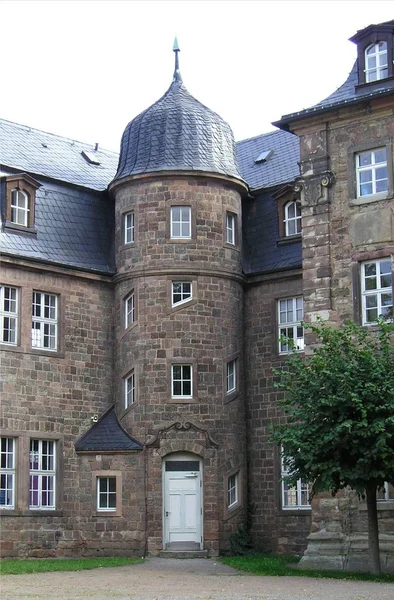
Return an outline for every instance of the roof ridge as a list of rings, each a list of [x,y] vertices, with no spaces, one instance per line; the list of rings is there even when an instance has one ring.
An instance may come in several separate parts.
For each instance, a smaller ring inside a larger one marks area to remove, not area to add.
[[[254,136],[247,138],[245,138],[241,140],[238,140],[237,139],[236,144],[244,143],[242,142],[248,142],[262,137],[267,136],[274,134],[282,133],[282,130],[276,129],[274,129],[274,130]]]
[[[91,145],[93,148],[95,143],[87,142],[71,138],[54,133],[50,132],[30,126],[31,125],[26,125],[12,121],[6,119],[0,118],[0,122],[8,123],[27,130],[32,130],[36,132],[44,134],[52,137],[87,146],[87,145]],[[104,148],[99,147],[98,152],[105,152],[110,154],[119,155],[119,152],[118,152]]]

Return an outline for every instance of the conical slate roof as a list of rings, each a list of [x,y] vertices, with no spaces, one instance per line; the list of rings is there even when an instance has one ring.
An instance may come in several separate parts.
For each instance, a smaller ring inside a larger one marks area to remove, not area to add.
[[[127,125],[122,138],[118,168],[114,181],[133,175],[164,171],[197,171],[222,174],[241,179],[237,166],[235,142],[231,128],[220,116],[196,100],[186,89],[179,74],[177,48],[176,53],[176,66],[173,80],[167,92],[155,103],[139,115]]]

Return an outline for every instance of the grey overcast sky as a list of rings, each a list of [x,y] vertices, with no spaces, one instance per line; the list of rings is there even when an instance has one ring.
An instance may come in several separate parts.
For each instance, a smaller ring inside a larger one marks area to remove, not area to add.
[[[394,3],[390,0],[129,0],[51,0],[44,1],[0,0],[0,55],[2,59],[2,92],[0,96],[0,117],[26,125],[117,151],[122,133],[128,122],[163,95],[171,83],[174,66],[173,41],[176,34],[181,49],[180,66],[185,86],[196,98],[220,114],[232,127],[237,140],[258,135],[273,129],[271,122],[288,113],[313,105],[331,93],[345,81],[356,57],[356,47],[347,39],[364,26],[394,19]]]

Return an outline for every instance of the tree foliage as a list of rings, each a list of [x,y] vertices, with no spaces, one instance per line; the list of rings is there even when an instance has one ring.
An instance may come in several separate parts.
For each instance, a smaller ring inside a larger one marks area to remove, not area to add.
[[[280,404],[286,416],[285,422],[273,428],[272,439],[284,448],[284,456],[292,473],[288,480],[291,485],[301,478],[310,482],[312,496],[321,491],[331,491],[334,495],[338,490],[349,486],[362,495],[366,489],[380,488],[386,480],[394,484],[394,353],[390,338],[394,329],[393,324],[381,320],[373,332],[352,323],[333,328],[321,322],[307,326],[318,339],[310,355],[291,354],[282,369],[273,371],[278,379],[276,386],[285,392]]]

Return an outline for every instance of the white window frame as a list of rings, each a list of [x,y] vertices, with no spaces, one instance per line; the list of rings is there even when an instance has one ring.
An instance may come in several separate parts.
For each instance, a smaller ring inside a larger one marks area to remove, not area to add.
[[[193,396],[193,366],[190,364],[171,364],[171,397],[174,399],[184,398],[185,399],[191,399]],[[175,393],[174,385],[180,382],[181,393],[179,394]],[[181,369],[180,377],[176,377],[174,372],[177,367]],[[190,387],[190,394],[185,393],[185,386]],[[190,370],[190,377],[186,377],[186,370]]]
[[[369,320],[369,313],[373,310],[377,310],[377,318],[381,315],[385,316],[383,312],[383,308],[391,308],[391,313],[390,317],[393,318],[393,291],[392,268],[392,263],[390,257],[369,261],[361,263],[361,280],[362,302],[362,321],[363,325],[373,325],[377,323],[377,319]],[[375,265],[375,275],[366,275],[366,268],[370,265]],[[372,283],[374,278],[376,278],[376,287],[368,289],[367,281],[372,279]],[[385,299],[389,296],[391,299],[391,304],[385,304]],[[385,269],[382,273],[382,268],[387,269],[388,264],[388,273]],[[372,301],[375,296],[375,302],[372,306]],[[390,285],[381,285],[386,282]],[[385,263],[385,267],[381,266]]]
[[[97,497],[96,504],[97,512],[116,512],[117,508],[117,480],[116,476],[97,476],[96,481],[96,489]],[[115,486],[115,491],[111,491],[110,488],[109,480],[114,480]],[[115,505],[110,507],[110,500],[111,496],[115,501]],[[106,500],[105,506],[100,506],[100,502],[101,498]],[[104,490],[101,489],[101,483],[105,484],[106,489]]]
[[[284,214],[285,236],[288,237],[301,234],[301,205],[300,201],[296,200],[291,200],[285,204],[284,209]],[[294,207],[294,215],[289,215],[290,209]],[[291,228],[295,228],[293,232],[291,232]]]
[[[191,281],[173,281],[171,287],[171,291],[172,307],[178,306],[185,303],[190,301],[192,298],[193,286]],[[179,292],[175,290],[175,286],[180,286]],[[180,296],[180,300],[176,300],[173,298]]]
[[[15,467],[16,461],[16,443],[15,438],[9,437],[0,437],[0,475],[1,479],[0,484],[0,508],[2,509],[11,510],[15,508],[15,491],[16,471]]]
[[[393,502],[394,500],[394,486],[389,484],[390,483],[386,482],[384,484],[383,490],[379,490],[377,496],[377,501],[378,503],[385,502]]]
[[[125,410],[132,406],[136,400],[136,380],[134,368],[124,379],[124,406]]]
[[[15,346],[18,344],[18,325],[19,303],[19,289],[11,286],[1,285],[0,288],[0,343],[3,344]]]
[[[32,333],[31,342],[32,348],[41,349],[51,351],[56,351],[58,347],[58,296],[47,292],[33,291],[32,302]]]
[[[135,239],[135,214],[133,210],[129,212],[124,214],[124,244],[129,244],[134,243]]]
[[[365,79],[367,83],[369,83],[383,79],[388,77],[388,49],[387,42],[382,40],[368,46],[365,51]],[[372,58],[375,62],[375,66],[369,67],[369,63]],[[371,77],[373,73],[377,74],[375,78]],[[382,45],[382,49],[378,48],[381,43]],[[383,71],[387,71],[384,75]],[[373,49],[373,52],[368,52]]]
[[[227,477],[227,508],[229,509],[233,507],[238,504],[239,500],[239,471]]]
[[[309,495],[310,489],[308,484],[301,479],[298,479],[295,486],[291,486],[286,482],[285,478],[291,474],[291,469],[286,464],[282,453],[281,460],[281,501],[283,510],[304,510],[312,508],[309,501]],[[303,503],[303,497],[307,492],[307,501]],[[295,498],[295,503],[289,503],[289,498]]]
[[[124,326],[126,330],[135,322],[135,294],[134,289],[124,300]]]
[[[304,349],[304,331],[301,322],[303,319],[303,300],[302,296],[298,296],[291,298],[285,298],[277,300],[278,320],[278,344],[279,354],[287,354],[293,351],[289,346],[289,344],[283,341],[283,337],[293,340],[296,351],[302,352]]]
[[[10,215],[10,222],[14,224],[19,225],[24,227],[28,227],[29,223],[29,214],[30,210],[29,201],[29,197],[27,193],[21,190],[15,188],[11,190],[11,201],[10,206],[11,210]]]
[[[179,205],[175,206],[171,206],[170,217],[170,235],[171,239],[191,239],[192,235],[191,210],[191,206],[185,205]],[[179,219],[175,219],[175,213],[176,209],[180,211]],[[179,232],[175,232],[175,228],[178,229],[179,227]]]
[[[237,388],[237,358],[227,362],[226,369],[226,393],[231,394],[235,392]]]
[[[33,438],[30,440],[29,469],[29,510],[54,510],[56,506],[56,442],[52,440],[37,439]],[[45,480],[52,483],[52,489],[46,492],[44,486]],[[37,503],[33,505],[32,500],[33,494],[37,494]],[[33,478],[37,478],[37,486],[33,488],[32,483]],[[43,502],[45,492],[49,496],[46,502]]]
[[[236,243],[236,214],[230,212],[226,212],[226,243],[233,245],[237,244]]]
[[[356,153],[356,173],[357,195],[358,198],[362,198],[374,195],[385,194],[388,192],[388,152],[386,146],[380,147]],[[367,155],[371,154],[371,162],[363,166],[360,164],[363,156]],[[385,161],[376,162],[377,152],[384,152],[385,156]],[[368,185],[370,183],[372,191],[369,193],[362,193],[362,186]],[[386,177],[379,177],[378,171],[385,168],[386,172]],[[377,190],[377,187],[381,182],[386,182],[385,189]],[[361,179],[363,175],[370,173],[370,178],[366,181],[362,182]]]

